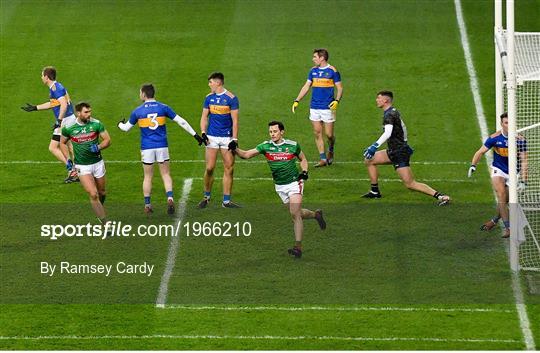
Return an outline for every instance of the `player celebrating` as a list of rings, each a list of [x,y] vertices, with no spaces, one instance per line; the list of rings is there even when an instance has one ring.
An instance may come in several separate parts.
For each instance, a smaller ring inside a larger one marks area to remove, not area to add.
[[[132,112],[128,122],[123,120],[118,123],[118,128],[126,132],[132,128],[135,124],[139,124],[141,135],[141,152],[144,175],[143,183],[144,207],[144,211],[147,215],[153,213],[151,202],[152,180],[154,167],[154,163],[158,163],[160,172],[166,193],[168,206],[167,210],[168,214],[174,214],[175,210],[172,179],[170,173],[168,144],[166,126],[166,118],[170,118],[198,141],[200,145],[205,141],[195,132],[188,122],[178,115],[168,106],[155,100],[155,90],[154,85],[150,84],[143,84],[140,90],[140,98],[144,103],[138,107]]]
[[[362,197],[371,199],[376,198],[381,198],[381,194],[378,186],[378,174],[377,165],[388,164],[392,164],[406,187],[411,190],[422,192],[433,197],[438,200],[438,206],[447,205],[450,201],[450,197],[433,189],[429,186],[423,183],[417,182],[414,178],[410,165],[410,157],[413,151],[409,146],[407,140],[407,130],[399,112],[392,104],[393,100],[393,93],[389,91],[382,91],[377,94],[376,101],[377,107],[384,111],[383,122],[384,133],[380,136],[378,140],[370,146],[364,152],[365,162],[371,182],[371,190]],[[387,141],[387,150],[377,151],[377,148]]]
[[[217,155],[219,149],[223,162],[224,169],[223,180],[223,195],[222,206],[226,208],[239,208],[240,206],[231,201],[231,196],[233,181],[234,159],[234,155],[231,151],[237,147],[238,143],[238,133],[239,103],[238,98],[224,87],[224,75],[219,72],[214,72],[208,78],[208,85],[212,92],[206,96],[203,107],[200,123],[201,133],[206,145],[206,151],[205,155],[206,167],[204,177],[204,199],[198,203],[198,208],[206,208],[209,203],[211,196],[211,192],[214,179],[213,173],[216,165]]]
[[[508,185],[509,177],[508,173],[509,169],[508,164],[508,116],[506,112],[500,116],[502,129],[496,133],[492,134],[476,152],[473,157],[468,173],[469,179],[476,170],[476,165],[484,154],[492,148],[494,152],[491,168],[491,181],[497,195],[498,202],[497,215],[483,224],[481,230],[489,231],[495,228],[501,217],[503,219],[504,229],[505,227],[503,238],[508,238],[510,235],[510,229],[508,205]],[[521,180],[518,185],[518,190],[525,190],[528,174],[528,166],[526,142],[523,136],[517,135],[516,140],[517,148],[519,156],[518,163],[518,172],[520,172]]]
[[[49,87],[49,93],[50,101],[42,104],[34,105],[27,103],[22,109],[28,112],[52,109],[55,117],[55,122],[53,126],[53,134],[49,146],[49,151],[61,162],[65,165],[68,172],[68,176],[64,181],[69,183],[78,181],[77,173],[73,167],[73,163],[68,154],[65,154],[60,147],[61,127],[65,126],[69,126],[75,123],[76,118],[73,112],[73,107],[68,92],[61,83],[56,81],[56,69],[51,66],[43,68],[41,75],[42,82]]]
[[[275,189],[282,200],[288,207],[294,224],[295,242],[293,248],[288,249],[288,253],[297,258],[302,257],[303,219],[315,219],[323,231],[326,227],[326,223],[324,219],[322,210],[313,211],[302,208],[302,198],[304,185],[304,181],[308,179],[308,162],[298,143],[294,141],[283,138],[284,132],[284,124],[278,121],[273,121],[268,124],[269,130],[270,140],[260,144],[253,149],[245,151],[236,147],[233,149],[238,156],[243,159],[249,159],[263,153],[267,160],[275,183]],[[300,165],[302,169],[301,173],[298,172],[295,160],[297,157],[300,161]]]
[[[335,67],[328,64],[329,54],[326,49],[315,49],[313,53],[312,59],[315,65],[310,71],[306,82],[300,91],[292,106],[292,112],[294,113],[300,102],[312,86],[312,96],[310,108],[310,118],[315,136],[316,145],[319,152],[320,160],[314,167],[322,167],[332,164],[334,156],[334,146],[335,142],[334,127],[334,123],[336,119],[336,110],[343,93],[343,88],[340,74]],[[322,134],[323,128],[328,141],[328,153],[325,153],[325,145]],[[337,92],[334,98],[334,86]]]
[[[61,144],[66,145],[70,140],[73,144],[75,168],[78,172],[81,184],[86,192],[89,194],[90,200],[94,213],[102,224],[106,224],[106,218],[104,205],[106,194],[105,188],[106,180],[105,175],[106,171],[104,162],[102,158],[101,151],[110,146],[110,137],[103,124],[98,120],[91,117],[92,110],[90,104],[81,101],[75,108],[77,117],[74,124],[68,126],[64,126],[61,131]],[[103,140],[99,142],[100,137]]]

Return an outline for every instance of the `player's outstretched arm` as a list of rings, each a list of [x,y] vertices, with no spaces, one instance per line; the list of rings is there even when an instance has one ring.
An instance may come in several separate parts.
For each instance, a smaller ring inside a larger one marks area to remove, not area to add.
[[[474,155],[471,162],[471,166],[469,168],[468,173],[468,177],[470,178],[476,170],[476,167],[481,158],[489,149],[484,145],[482,145],[482,147],[477,150]]]
[[[122,119],[122,120],[118,122],[117,127],[121,130],[125,132],[129,131],[134,125],[129,122],[130,121],[126,122],[125,119]]]
[[[193,136],[200,146],[204,143],[206,146],[207,142],[200,136],[199,136],[187,121],[178,115],[174,115],[176,116],[172,119],[174,121],[187,132],[192,136]]]
[[[234,153],[243,159],[249,159],[259,155],[260,152],[257,149],[243,150],[239,148],[234,149]]]

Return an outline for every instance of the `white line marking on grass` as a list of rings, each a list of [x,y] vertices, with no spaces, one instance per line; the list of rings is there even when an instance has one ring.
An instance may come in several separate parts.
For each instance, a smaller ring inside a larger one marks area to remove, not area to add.
[[[486,120],[480,96],[478,80],[473,62],[464,19],[460,0],[454,0],[457,20],[468,73],[470,81],[470,86],[476,110],[477,119],[481,132],[482,143],[488,137],[488,133]],[[521,329],[523,337],[527,350],[535,350],[535,345],[534,338],[532,334],[526,308],[523,299],[523,295],[520,284],[518,275],[512,272],[512,287]],[[486,160],[488,167],[491,163],[491,155]]]
[[[470,162],[466,161],[417,161],[415,162],[411,162],[411,164],[422,165],[469,165]],[[0,164],[8,164],[6,165],[15,164],[59,164],[59,161],[25,160],[13,160],[9,161],[0,161]],[[132,164],[141,163],[141,160],[107,160],[106,163],[109,164]],[[238,160],[234,163],[249,164],[264,164],[268,162],[265,160],[252,160],[250,161]],[[205,160],[170,160],[171,163],[205,163]],[[363,161],[337,161],[333,164],[363,164]]]
[[[453,338],[421,337],[353,337],[331,336],[282,336],[262,335],[258,336],[238,335],[176,335],[154,334],[152,335],[114,335],[92,336],[79,336],[75,335],[53,336],[0,336],[0,340],[93,340],[118,339],[122,340],[141,339],[192,339],[197,340],[201,339],[224,340],[296,340],[337,341],[403,341],[426,342],[441,342],[445,343],[452,342],[479,343],[521,343],[521,340],[507,339],[475,338]]]
[[[168,304],[159,308],[166,309],[204,311],[354,311],[385,311],[408,312],[464,312],[479,313],[483,312],[490,313],[515,313],[514,310],[479,308],[442,308],[430,307],[426,308],[416,307],[349,307],[315,306],[297,307],[275,306],[196,306],[172,304]]]
[[[179,236],[171,237],[165,269],[161,279],[160,285],[156,301],[156,307],[164,307],[167,299],[169,281],[173,271],[178,250],[179,244]],[[187,201],[192,187],[193,179],[189,178],[184,180],[182,195],[178,205],[176,221],[176,226],[179,227],[185,213]]]

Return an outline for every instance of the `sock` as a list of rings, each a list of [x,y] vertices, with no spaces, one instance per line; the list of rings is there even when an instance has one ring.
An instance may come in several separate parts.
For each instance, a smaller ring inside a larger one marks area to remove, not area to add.
[[[334,151],[334,144],[330,144],[328,148],[328,151],[333,153]]]
[[[320,160],[322,160],[326,161],[327,159],[326,154],[327,153],[324,152],[320,153]]]
[[[106,195],[100,195],[99,198],[102,205],[103,205],[106,199]]]
[[[508,229],[510,228],[510,222],[508,221],[503,221],[505,228]]]
[[[149,196],[145,196],[144,199],[145,206],[149,206],[151,203],[151,197]]]
[[[496,216],[491,219],[493,223],[497,224],[499,221],[501,217],[498,215]]]
[[[204,191],[204,196],[206,199],[210,199],[211,195],[211,192],[210,191],[206,192],[208,191]]]
[[[434,195],[432,196],[436,199],[440,198],[438,197],[440,196],[444,195],[443,194],[437,191],[436,191]]]
[[[295,248],[300,249],[301,251],[302,247],[302,242],[300,241],[295,241],[294,249]]]
[[[374,184],[371,184],[371,192],[374,193],[380,193],[378,185],[378,183]]]
[[[230,202],[231,198],[231,196],[229,195],[223,195],[223,203],[225,203],[225,204]]]
[[[173,199],[173,191],[167,191],[166,194],[167,198],[169,199]]]

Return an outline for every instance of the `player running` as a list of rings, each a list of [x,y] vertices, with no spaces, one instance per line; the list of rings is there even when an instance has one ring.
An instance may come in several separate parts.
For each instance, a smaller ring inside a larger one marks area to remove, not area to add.
[[[109,147],[111,142],[110,137],[103,124],[98,120],[91,117],[92,110],[90,104],[82,102],[75,106],[76,115],[77,115],[75,122],[68,126],[64,126],[61,131],[62,136],[60,142],[67,147],[68,140],[73,144],[75,168],[78,173],[81,184],[86,192],[89,194],[91,204],[94,212],[98,219],[102,224],[106,224],[106,216],[104,206],[106,195],[105,185],[106,183],[105,172],[106,174],[105,165],[101,153],[102,150]],[[101,137],[101,144],[99,141]]]
[[[284,124],[278,121],[273,121],[268,124],[269,130],[270,140],[259,144],[256,148],[245,151],[235,146],[233,149],[238,156],[243,159],[249,159],[261,154],[265,156],[273,176],[276,191],[283,202],[288,206],[294,225],[295,242],[293,248],[288,249],[288,253],[297,258],[302,257],[303,219],[315,219],[323,231],[326,227],[326,223],[324,219],[322,210],[311,211],[302,207],[302,198],[304,186],[304,181],[308,179],[308,162],[298,143],[291,140],[284,139]],[[300,161],[300,165],[302,169],[301,173],[298,172],[295,160],[297,157]]]
[[[441,206],[449,204],[450,200],[449,196],[435,190],[426,184],[415,181],[409,162],[413,151],[409,146],[407,139],[407,130],[405,125],[398,110],[393,107],[393,93],[389,91],[381,91],[377,94],[376,101],[377,107],[384,111],[383,122],[383,127],[384,131],[377,141],[367,148],[364,152],[365,162],[371,182],[371,190],[361,197],[372,199],[382,197],[378,185],[378,174],[377,165],[392,164],[403,183],[408,189],[421,192],[431,196],[438,200],[438,205]],[[379,151],[376,149],[387,141],[387,149]]]
[[[68,175],[64,182],[69,183],[78,181],[76,170],[73,167],[73,162],[69,155],[69,147],[64,151],[60,148],[61,128],[65,126],[69,126],[75,123],[76,118],[73,112],[73,107],[68,92],[61,83],[56,81],[56,69],[51,66],[43,68],[41,75],[42,82],[49,87],[49,102],[37,105],[26,103],[26,106],[20,108],[28,112],[52,109],[55,117],[55,121],[52,128],[53,132],[49,146],[49,151],[61,162],[65,165],[68,171]]]
[[[132,112],[128,121],[123,120],[118,123],[118,128],[126,132],[130,130],[135,124],[139,124],[141,135],[141,155],[143,166],[144,177],[143,181],[144,211],[147,215],[153,213],[151,201],[152,182],[154,167],[154,163],[158,163],[160,172],[166,193],[167,201],[167,213],[171,215],[175,213],[175,208],[173,192],[173,182],[170,174],[168,142],[167,139],[166,118],[171,119],[197,140],[200,146],[205,141],[196,133],[187,121],[178,115],[168,106],[155,100],[155,87],[151,84],[143,84],[140,90],[140,99],[144,102]]]
[[[239,208],[240,206],[231,201],[231,197],[233,181],[234,161],[235,163],[234,155],[231,151],[238,146],[238,135],[239,103],[238,98],[224,87],[224,75],[219,72],[214,72],[208,78],[208,85],[212,92],[206,96],[203,107],[200,123],[201,133],[206,145],[206,151],[205,155],[206,167],[204,175],[204,198],[199,203],[197,207],[201,209],[207,207],[211,198],[211,192],[214,179],[214,171],[216,164],[217,156],[219,150],[222,158],[224,167],[223,182],[223,194],[222,207],[229,208]]]
[[[329,54],[326,49],[314,49],[312,60],[315,65],[310,71],[306,82],[300,91],[292,106],[292,112],[294,113],[300,102],[312,86],[312,94],[309,119],[311,120],[317,148],[319,152],[319,161],[314,167],[323,167],[332,164],[334,156],[334,146],[335,142],[334,127],[334,123],[336,119],[336,111],[343,93],[343,88],[340,74],[335,67],[328,64]],[[328,143],[328,153],[325,152],[325,143],[323,139],[323,127]],[[337,92],[334,98],[334,86]]]
[[[508,164],[508,116],[506,112],[500,115],[502,129],[491,135],[476,152],[473,157],[468,173],[469,179],[476,170],[477,163],[486,152],[493,148],[493,161],[491,167],[491,181],[497,195],[498,202],[497,211],[497,215],[483,224],[480,229],[485,231],[489,231],[495,228],[501,218],[502,218],[505,230],[502,238],[509,238],[510,234],[510,229],[508,203],[508,187],[509,177],[508,173],[509,169]],[[526,141],[523,136],[517,135],[516,140],[518,155],[518,169],[521,179],[518,185],[518,190],[523,191],[526,187],[528,172],[528,166]]]

